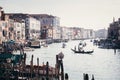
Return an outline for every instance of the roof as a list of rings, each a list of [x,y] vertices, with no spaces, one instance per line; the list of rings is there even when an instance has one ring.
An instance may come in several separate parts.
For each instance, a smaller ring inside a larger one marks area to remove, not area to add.
[[[0,9],[4,9],[1,7],[0,5]]]
[[[49,18],[53,18],[56,17],[51,15],[45,14],[29,14],[34,17],[39,17],[44,18],[42,17],[46,18],[45,17]]]

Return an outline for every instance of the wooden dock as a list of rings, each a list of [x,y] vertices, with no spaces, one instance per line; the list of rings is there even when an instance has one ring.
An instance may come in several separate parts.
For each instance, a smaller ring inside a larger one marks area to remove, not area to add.
[[[0,80],[64,80],[64,71],[62,58],[58,55],[56,55],[56,62],[55,67],[50,66],[48,61],[47,63],[46,61],[46,64],[41,64],[40,66],[39,62],[39,58],[37,58],[37,65],[33,65],[33,57],[34,57],[32,54],[31,58],[30,65],[26,65],[26,54],[24,53],[22,53],[19,55],[23,55],[19,57],[18,62],[14,63],[14,62],[15,61],[11,60],[11,56],[9,57],[8,57],[2,61],[2,59],[0,59]],[[3,53],[5,57],[5,55],[3,52],[2,55]]]

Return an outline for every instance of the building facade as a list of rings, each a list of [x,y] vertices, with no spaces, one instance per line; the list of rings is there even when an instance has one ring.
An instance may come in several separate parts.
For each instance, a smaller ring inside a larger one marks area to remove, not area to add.
[[[39,20],[36,19],[30,16],[27,18],[26,19],[26,34],[25,32],[26,36],[26,39],[40,39],[40,24]]]
[[[1,22],[2,11],[2,7],[0,7],[0,20]]]
[[[113,22],[111,23],[110,24],[108,30],[108,35],[107,39],[110,40],[115,48],[120,48],[120,17],[116,22],[113,18]]]
[[[31,39],[40,39],[40,30],[41,26],[40,25],[40,21],[33,17],[28,14],[16,13],[11,13],[7,14],[9,15],[11,19],[15,20],[15,22],[18,22],[16,24],[20,23],[18,24],[21,25],[21,32],[20,35],[21,33],[21,38],[24,39],[28,40]]]
[[[108,39],[115,40],[119,40],[120,32],[119,34],[120,30],[120,25],[119,21],[113,21],[113,23],[110,23],[108,30]]]
[[[7,21],[0,21],[0,32],[1,30],[0,35],[0,40],[2,44],[2,41],[7,41],[8,39],[8,25]]]
[[[95,38],[106,39],[107,37],[107,32],[109,32],[105,29],[100,29],[96,31],[95,32]]]
[[[46,14],[30,14],[41,22],[41,39],[59,39],[60,37],[60,21],[59,17],[54,16]],[[57,38],[56,36],[57,34]]]
[[[61,30],[62,35],[61,33],[62,37],[61,35],[62,40],[70,39],[69,38],[69,31],[70,31],[68,27],[63,26],[62,28],[61,26],[62,32]]]

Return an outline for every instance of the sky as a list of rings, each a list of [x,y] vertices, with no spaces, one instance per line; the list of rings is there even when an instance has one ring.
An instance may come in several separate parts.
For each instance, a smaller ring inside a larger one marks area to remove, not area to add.
[[[61,26],[74,27],[79,27],[87,29],[92,29],[96,30],[105,28],[106,30],[109,26],[109,24],[113,22],[113,16],[117,22],[118,18],[120,18],[120,0],[0,0],[0,6],[4,8],[2,9],[6,12],[4,13],[22,13],[39,14],[47,14],[59,17],[60,19],[60,24]]]

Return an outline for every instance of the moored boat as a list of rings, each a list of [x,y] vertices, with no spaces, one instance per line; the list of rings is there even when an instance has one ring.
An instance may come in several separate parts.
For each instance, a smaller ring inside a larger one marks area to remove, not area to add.
[[[35,39],[31,39],[31,41],[30,39],[28,43],[29,47],[34,48],[40,48],[41,47],[40,42],[40,41]]]
[[[24,47],[24,49],[23,47],[24,51],[34,51],[34,49],[29,47]]]
[[[65,48],[66,44],[64,42],[62,45],[62,48]]]

